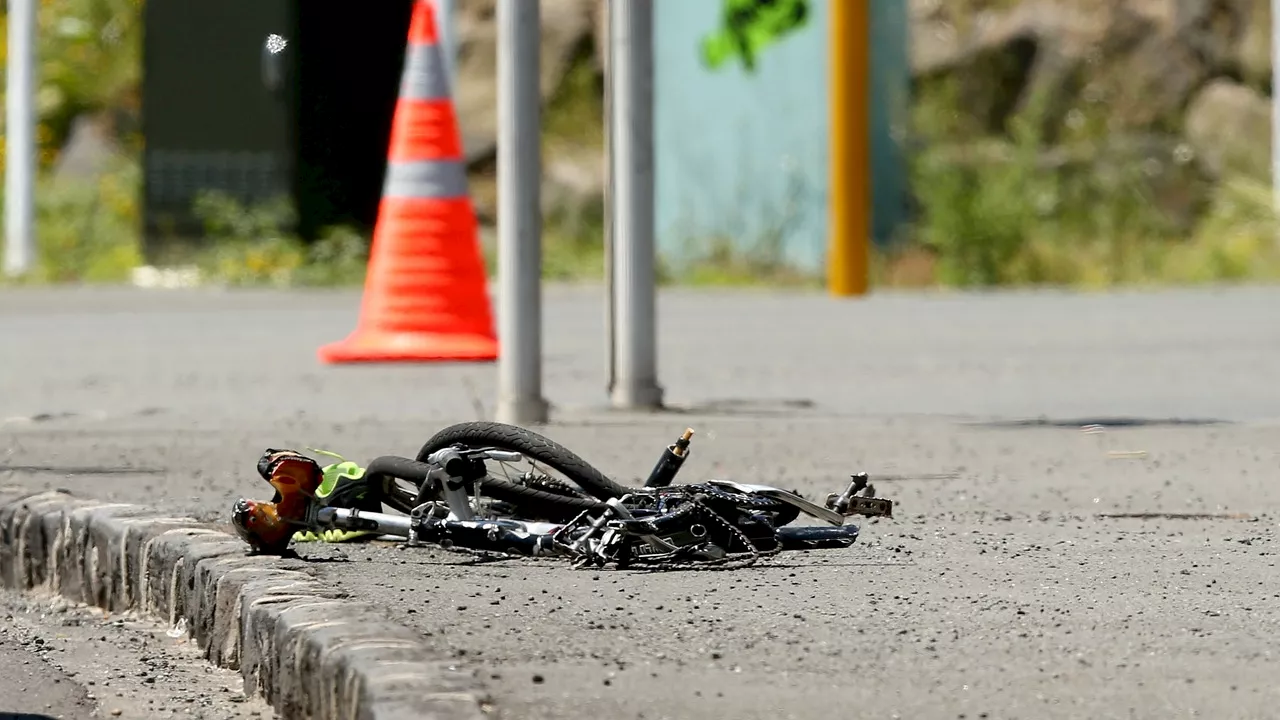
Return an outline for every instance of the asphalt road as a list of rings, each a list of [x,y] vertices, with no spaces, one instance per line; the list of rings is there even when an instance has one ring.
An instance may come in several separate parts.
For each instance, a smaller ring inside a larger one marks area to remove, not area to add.
[[[486,682],[502,715],[512,718],[826,718],[835,715],[926,718],[1174,717],[1263,718],[1280,702],[1273,637],[1279,621],[1280,578],[1275,568],[1280,442],[1280,290],[1254,289],[1108,294],[881,295],[856,302],[752,292],[664,292],[660,304],[660,373],[669,401],[685,411],[650,415],[605,411],[603,303],[598,289],[550,288],[545,295],[545,394],[554,405],[553,424],[542,429],[621,481],[637,481],[686,424],[698,430],[685,479],[715,475],[775,483],[815,494],[837,489],[854,470],[893,474],[951,473],[948,479],[884,480],[877,489],[899,502],[899,518],[867,524],[859,544],[845,551],[778,556],[743,572],[650,574],[574,571],[553,563],[471,564],[453,554],[353,546],[303,547],[301,561],[422,631]],[[492,415],[494,366],[321,367],[314,349],[349,332],[359,301],[353,294],[65,291],[0,293],[0,427],[4,440],[0,485],[33,490],[60,486],[93,496],[221,516],[237,494],[264,495],[252,464],[266,446],[322,447],[362,460],[384,453],[408,454],[441,425]],[[1208,519],[1107,517],[1107,513],[1221,513]]]

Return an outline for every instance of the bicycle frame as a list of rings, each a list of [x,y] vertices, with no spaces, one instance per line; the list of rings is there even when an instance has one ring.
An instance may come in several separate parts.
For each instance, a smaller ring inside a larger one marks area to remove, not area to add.
[[[534,557],[564,557],[602,565],[617,560],[615,554],[621,544],[636,541],[627,554],[640,563],[659,562],[676,556],[689,549],[654,534],[632,534],[624,529],[626,522],[637,519],[625,505],[630,496],[606,502],[607,509],[592,518],[586,510],[567,524],[476,517],[465,491],[465,484],[441,479],[445,504],[449,509],[444,517],[435,517],[441,506],[437,503],[423,503],[408,516],[332,507],[320,508],[309,521],[316,528],[371,532],[403,538],[408,546],[430,544],[442,547]],[[784,527],[774,529],[779,551],[847,547],[858,539],[859,526],[843,523],[847,514],[818,506],[777,488],[723,483],[741,490],[778,498],[787,498],[809,513],[835,527]],[[706,529],[692,524],[687,531],[696,539],[706,535]],[[856,476],[851,489],[860,485]]]
[[[323,508],[317,514],[317,524],[322,527],[356,531],[367,531],[404,538],[410,546],[426,542],[448,548],[455,546],[472,550],[524,555],[533,557],[553,554],[568,555],[568,551],[557,552],[555,541],[557,532],[567,526],[547,523],[529,522],[505,519],[478,519],[437,518],[426,516],[406,516],[361,511],[347,508]]]
[[[501,519],[459,519],[403,516],[344,508],[323,508],[316,515],[316,525],[321,528],[371,532],[403,538],[409,546],[432,544],[448,549],[452,548],[535,557],[562,557],[581,559],[598,555],[600,549],[609,545],[606,534],[611,529],[597,519],[588,525],[581,523],[558,524]],[[847,547],[853,544],[860,533],[859,526],[843,524],[837,527],[784,527],[776,530],[781,550],[825,549]],[[679,548],[655,537],[646,537],[655,552],[639,554],[638,559],[644,562],[676,552]],[[584,532],[570,542],[568,531],[581,528]],[[596,538],[594,531],[606,530]]]

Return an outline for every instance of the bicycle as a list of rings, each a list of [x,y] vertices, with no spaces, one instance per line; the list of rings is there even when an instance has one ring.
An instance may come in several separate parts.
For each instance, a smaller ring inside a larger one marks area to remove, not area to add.
[[[403,540],[409,546],[430,544],[449,549],[516,556],[569,558],[577,567],[711,565],[750,565],[761,557],[789,550],[849,547],[856,541],[861,528],[844,522],[848,516],[892,517],[893,502],[876,496],[866,473],[855,474],[843,492],[829,494],[821,506],[782,488],[720,480],[671,485],[689,454],[692,429],[668,446],[640,489],[615,483],[562,445],[524,428],[500,423],[462,423],[446,428],[426,442],[415,459],[387,455],[374,459],[360,473],[348,472],[346,488],[317,493],[328,469],[295,451],[268,449],[258,463],[259,474],[277,490],[271,503],[240,498],[233,507],[232,524],[256,552],[283,553],[298,528],[317,533],[335,529]],[[532,458],[566,475],[567,483],[537,471],[526,472],[513,481],[493,476],[485,462],[510,463]],[[802,514],[823,522],[828,526],[792,526]],[[375,501],[405,514],[398,515],[371,508]]]

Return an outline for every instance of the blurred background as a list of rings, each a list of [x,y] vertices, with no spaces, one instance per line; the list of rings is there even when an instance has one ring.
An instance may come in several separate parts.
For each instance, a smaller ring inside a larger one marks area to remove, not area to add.
[[[870,178],[874,189],[872,287],[1150,284],[1280,279],[1280,259],[1270,183],[1270,0],[870,0]],[[204,283],[354,286],[362,282],[408,26],[410,0],[364,3],[287,0],[41,0],[39,8],[39,115],[38,264],[26,282],[129,282],[143,265],[190,265]],[[768,39],[751,57],[724,53],[725,0],[655,0],[657,216],[662,282],[821,287],[827,234],[830,122],[828,0],[773,0],[788,13],[763,21]],[[599,282],[603,271],[603,28],[600,0],[542,0],[545,277]],[[455,98],[491,272],[496,195],[495,0],[454,0],[451,37],[456,54]],[[275,69],[264,68],[263,41],[272,32],[289,39]]]

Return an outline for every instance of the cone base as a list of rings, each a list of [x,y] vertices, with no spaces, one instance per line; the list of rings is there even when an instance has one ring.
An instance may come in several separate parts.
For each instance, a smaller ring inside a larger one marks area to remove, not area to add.
[[[411,332],[394,332],[374,330],[357,330],[344,340],[322,346],[317,353],[320,362],[328,364],[452,361],[459,362],[479,362],[496,360],[498,355],[498,342],[494,337],[483,335],[459,335]]]

